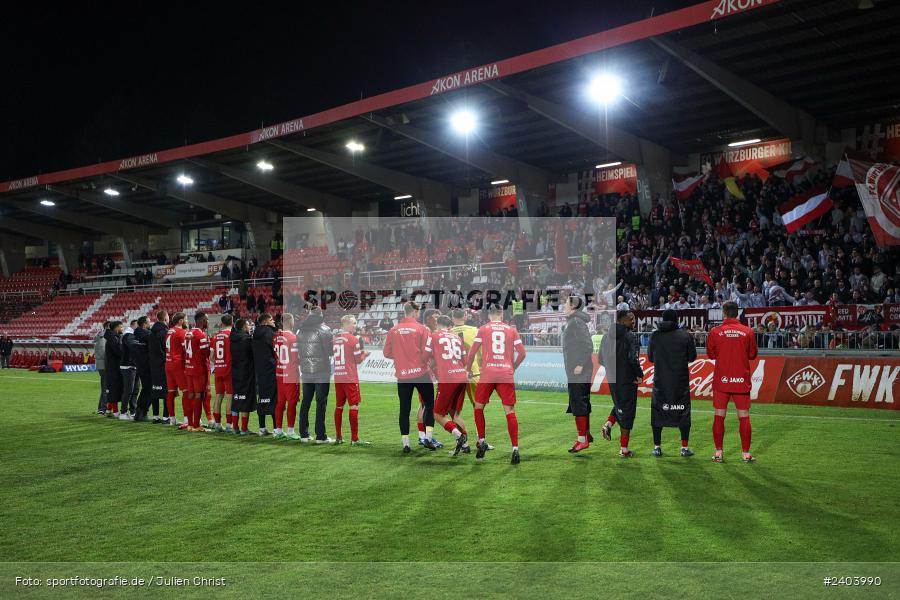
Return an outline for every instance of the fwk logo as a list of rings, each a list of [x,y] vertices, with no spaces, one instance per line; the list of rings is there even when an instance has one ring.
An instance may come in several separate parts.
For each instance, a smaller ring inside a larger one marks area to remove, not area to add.
[[[786,382],[789,389],[796,395],[801,398],[807,396],[821,387],[825,384],[825,379],[819,371],[814,366],[806,366],[799,370],[788,378]]]

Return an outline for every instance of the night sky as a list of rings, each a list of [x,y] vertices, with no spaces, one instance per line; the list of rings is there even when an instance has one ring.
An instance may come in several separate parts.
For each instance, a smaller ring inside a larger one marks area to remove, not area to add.
[[[692,4],[700,0],[629,0],[484,2],[303,2],[233,7],[226,3],[168,7],[151,3],[77,3],[65,5],[14,3],[6,7],[0,45],[3,82],[0,100],[4,122],[0,161],[0,180],[23,177],[230,135],[317,111],[473,66],[530,51]]]

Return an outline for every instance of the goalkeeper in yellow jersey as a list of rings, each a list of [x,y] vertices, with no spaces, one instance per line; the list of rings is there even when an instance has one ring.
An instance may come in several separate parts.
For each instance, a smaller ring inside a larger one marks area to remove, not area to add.
[[[456,334],[462,339],[467,353],[471,348],[478,331],[477,327],[466,324],[467,316],[466,311],[460,308],[452,309],[451,315],[453,322],[452,332]],[[466,395],[473,407],[475,403],[475,389],[479,380],[481,360],[480,351],[472,364],[471,372],[471,376],[466,386]],[[469,453],[469,449],[466,445],[462,450],[463,453]],[[494,447],[487,443],[488,450],[492,450]]]

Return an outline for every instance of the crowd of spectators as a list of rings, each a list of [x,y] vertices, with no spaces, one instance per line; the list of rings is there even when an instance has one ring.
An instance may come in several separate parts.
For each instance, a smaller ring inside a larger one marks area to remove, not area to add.
[[[897,249],[876,246],[854,188],[832,189],[835,208],[805,229],[789,235],[783,225],[777,207],[808,185],[826,185],[831,180],[832,172],[821,172],[810,182],[795,187],[774,176],[763,182],[756,176],[745,177],[740,183],[746,199],[734,199],[713,174],[685,202],[672,201],[667,207],[655,200],[648,217],[632,228],[633,209],[618,209],[619,230],[617,275],[622,284],[619,295],[632,308],[715,307],[727,300],[735,300],[741,307],[895,303],[900,300],[895,283],[900,281],[900,263]],[[672,257],[702,260],[714,282],[712,286],[677,272],[668,259]]]

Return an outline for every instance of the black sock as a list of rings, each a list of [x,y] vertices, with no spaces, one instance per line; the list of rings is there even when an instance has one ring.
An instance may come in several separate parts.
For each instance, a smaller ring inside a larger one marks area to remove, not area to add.
[[[259,429],[263,429],[266,427],[266,423],[265,416],[264,414],[258,414]]]
[[[661,446],[661,441],[662,427],[653,427],[653,440],[655,446]]]
[[[686,443],[688,442],[690,434],[690,425],[686,426],[684,426],[680,427],[681,437],[682,441]]]

